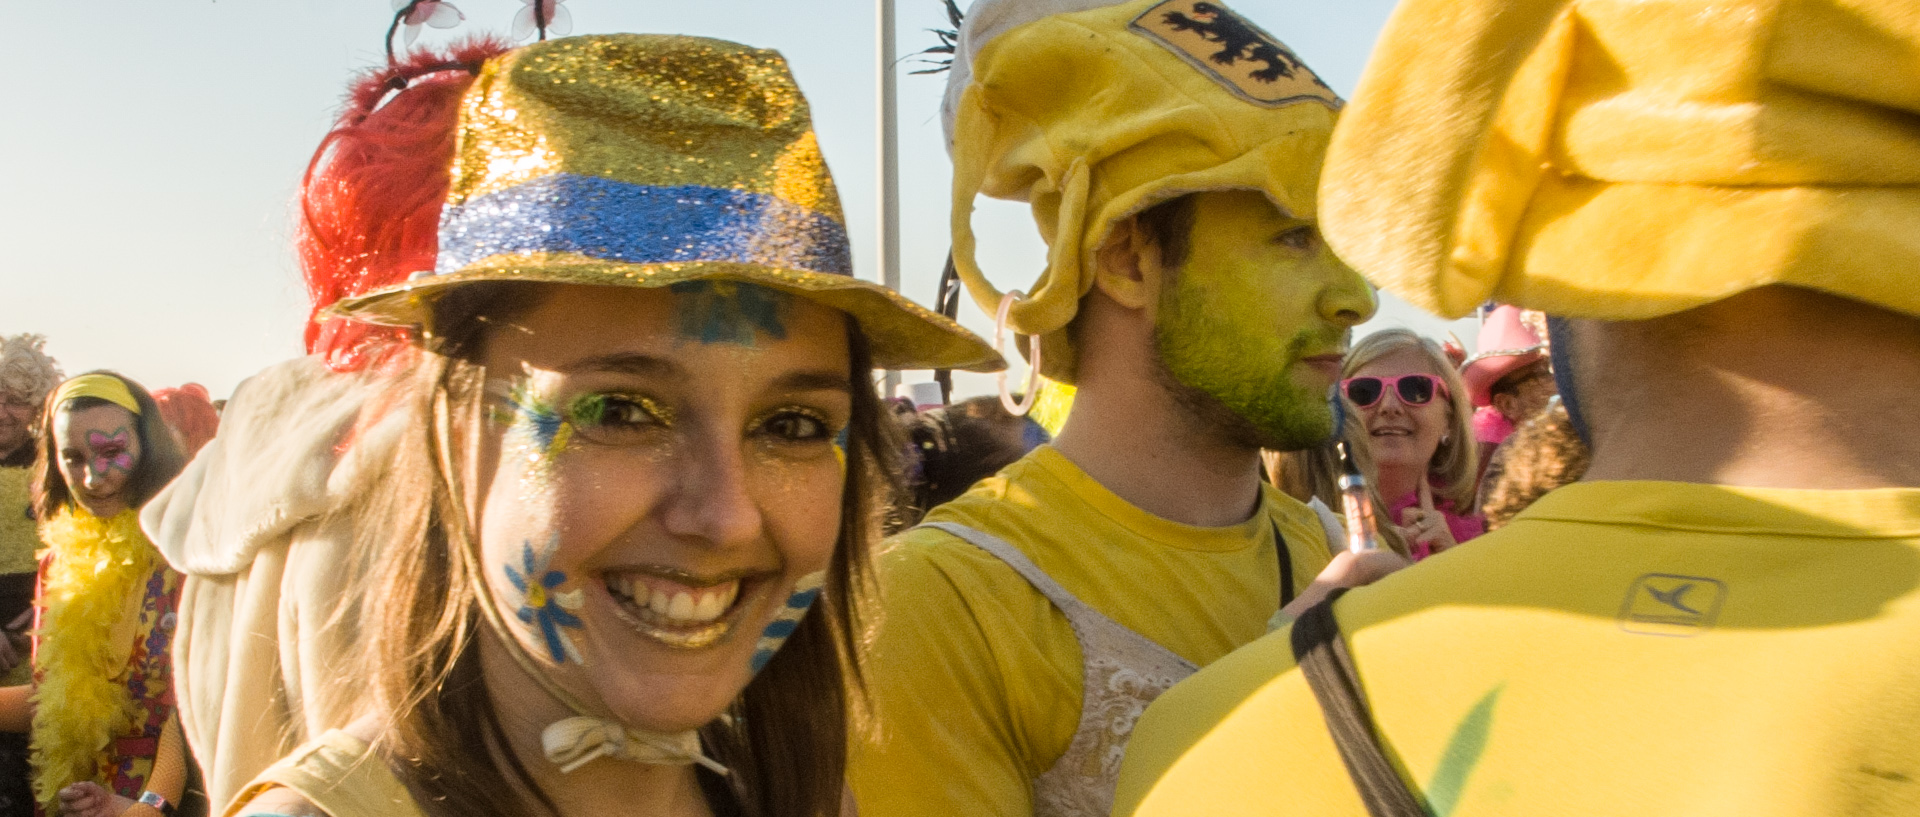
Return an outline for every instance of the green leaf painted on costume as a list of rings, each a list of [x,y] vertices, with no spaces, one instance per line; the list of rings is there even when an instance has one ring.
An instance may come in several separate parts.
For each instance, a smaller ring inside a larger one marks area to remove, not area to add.
[[[1445,749],[1438,766],[1426,790],[1430,811],[1436,817],[1448,817],[1463,792],[1469,776],[1480,760],[1486,747],[1495,705],[1504,685],[1496,687],[1481,698],[1457,726]]]

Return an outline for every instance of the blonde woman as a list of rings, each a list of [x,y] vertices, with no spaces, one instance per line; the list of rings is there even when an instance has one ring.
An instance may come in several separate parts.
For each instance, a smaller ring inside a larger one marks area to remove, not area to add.
[[[246,815],[604,815],[828,817],[844,810],[846,678],[858,592],[891,452],[872,378],[875,367],[996,369],[1004,364],[979,338],[877,285],[853,279],[841,211],[798,89],[779,54],[716,40],[652,35],[571,37],[464,61],[417,59],[392,87],[436,76],[470,86],[414,120],[451,154],[413,178],[376,167],[350,181],[446,192],[406,218],[439,227],[436,257],[405,282],[339,302],[334,317],[411,327],[398,350],[368,350],[408,373],[367,409],[369,424],[397,415],[406,430],[354,518],[360,651],[349,672],[367,691],[350,726],[320,735],[245,786],[228,813]]]
[[[1364,426],[1377,490],[1387,503],[1387,518],[1393,522],[1417,561],[1485,532],[1485,526],[1474,505],[1477,469],[1475,443],[1469,427],[1471,412],[1460,377],[1439,345],[1404,328],[1376,332],[1359,341],[1345,358],[1341,390],[1352,414]]]

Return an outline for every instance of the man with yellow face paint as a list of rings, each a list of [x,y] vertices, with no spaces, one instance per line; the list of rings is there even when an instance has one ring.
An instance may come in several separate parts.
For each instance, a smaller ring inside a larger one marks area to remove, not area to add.
[[[1910,0],[1404,0],[1390,21],[1330,148],[1322,190],[1328,241],[1382,286],[1439,315],[1460,316],[1490,298],[1546,312],[1563,407],[1593,453],[1583,480],[1549,493],[1496,532],[1375,585],[1327,601],[1163,695],[1145,715],[1127,752],[1114,815],[1172,817],[1226,814],[1396,816],[1920,815],[1920,242],[1920,21]]]
[[[1155,694],[1262,633],[1278,609],[1299,610],[1334,587],[1365,582],[1402,564],[1391,553],[1331,556],[1327,528],[1313,510],[1260,482],[1258,451],[1315,446],[1335,431],[1328,399],[1350,331],[1376,309],[1370,287],[1328,251],[1315,228],[1315,183],[1340,100],[1282,44],[1219,3],[1188,0],[984,1],[971,8],[961,29],[945,106],[954,165],[954,263],[979,305],[991,315],[1002,309],[1046,375],[1077,387],[1073,408],[1054,444],[1040,447],[890,542],[879,563],[882,613],[865,669],[873,722],[870,740],[856,743],[849,771],[863,815],[1105,815],[1132,722]],[[970,216],[979,193],[1028,202],[1050,248],[1046,270],[1025,296],[998,293],[975,263]]]

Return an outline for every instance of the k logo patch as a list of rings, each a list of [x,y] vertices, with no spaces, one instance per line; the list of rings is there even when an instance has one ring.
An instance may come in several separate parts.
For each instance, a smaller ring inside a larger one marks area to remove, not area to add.
[[[1726,594],[1726,584],[1710,578],[1669,574],[1646,574],[1637,578],[1630,587],[1619,617],[1621,627],[1629,632],[1668,636],[1690,636],[1709,629],[1715,622]]]
[[[1246,101],[1270,107],[1311,99],[1338,109],[1343,104],[1337,95],[1283,44],[1220,3],[1203,0],[1167,0],[1152,7],[1131,22],[1130,28],[1163,46]]]

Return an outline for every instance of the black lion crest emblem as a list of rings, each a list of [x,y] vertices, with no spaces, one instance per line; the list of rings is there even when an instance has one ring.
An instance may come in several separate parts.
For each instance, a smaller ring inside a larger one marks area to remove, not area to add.
[[[1264,63],[1265,67],[1250,73],[1250,77],[1264,83],[1273,83],[1282,78],[1292,78],[1303,65],[1290,53],[1228,9],[1214,3],[1196,2],[1191,7],[1192,15],[1177,11],[1166,12],[1161,19],[1173,30],[1194,32],[1207,41],[1219,45],[1219,50],[1210,56],[1212,62],[1229,68],[1242,61]]]

